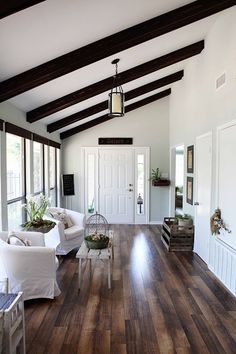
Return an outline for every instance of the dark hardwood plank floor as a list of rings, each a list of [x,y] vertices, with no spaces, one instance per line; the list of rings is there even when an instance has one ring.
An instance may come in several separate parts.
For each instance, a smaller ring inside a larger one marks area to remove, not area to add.
[[[113,225],[114,235],[114,250],[115,254],[113,267],[112,290],[107,289],[107,270],[104,263],[98,261],[93,266],[91,280],[89,274],[89,265],[84,265],[84,275],[81,290],[78,294],[78,262],[75,258],[76,250],[64,257],[58,271],[58,281],[63,294],[54,300],[39,299],[25,302],[27,354],[156,354],[160,353],[171,354],[236,353],[236,299],[223,287],[197,255],[186,252],[168,253],[160,238],[160,228],[156,226],[132,225]]]

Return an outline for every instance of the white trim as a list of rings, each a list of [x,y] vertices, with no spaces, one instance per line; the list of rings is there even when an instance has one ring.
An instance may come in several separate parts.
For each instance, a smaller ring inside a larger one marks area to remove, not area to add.
[[[170,216],[174,216],[175,214],[175,182],[176,164],[176,157],[175,159],[176,152],[176,148],[180,146],[184,146],[184,150],[183,154],[185,159],[185,145],[184,143],[180,143],[170,147],[170,152],[169,150],[170,156],[170,180],[171,182],[169,192],[169,214]],[[184,190],[185,172],[185,166],[183,171],[184,175],[183,188]]]
[[[149,224],[152,225],[162,225],[163,223],[163,221],[150,221]]]
[[[86,174],[87,162],[87,157],[88,153],[94,153],[96,158],[95,159],[95,212],[99,210],[99,206],[98,191],[99,187],[98,174],[98,160],[101,150],[108,150],[112,149],[114,150],[125,149],[133,151],[134,167],[134,176],[133,180],[134,188],[134,193],[136,193],[136,170],[135,159],[138,153],[143,153],[145,158],[145,193],[144,191],[145,199],[144,201],[145,205],[145,210],[144,215],[140,216],[136,214],[136,194],[135,195],[133,203],[133,223],[140,224],[148,224],[149,222],[150,209],[149,205],[150,201],[150,183],[149,179],[150,173],[150,147],[143,147],[124,145],[119,146],[98,146],[90,147],[85,146],[81,148],[81,190],[83,190],[83,193],[81,193],[81,210],[88,216],[92,215],[87,213],[88,207],[86,204],[87,187]]]
[[[195,155],[194,162],[195,180],[194,187],[195,191],[194,195],[195,197],[195,201],[193,202],[194,210],[194,219],[196,224],[197,216],[197,206],[194,206],[194,202],[196,202],[196,197],[198,194],[198,181],[197,177],[198,175],[197,170],[198,172],[198,167],[197,160],[198,162],[197,151],[197,144],[199,144],[201,139],[205,138],[210,137],[211,159],[211,169],[210,173],[211,173],[210,177],[211,183],[210,197],[209,214],[210,214],[211,208],[212,192],[212,167],[213,163],[212,158],[213,158],[212,149],[213,141],[213,137],[212,130],[208,132],[200,135],[196,137],[195,146]],[[207,260],[203,260],[205,261],[207,265],[209,265],[210,259],[210,235],[209,233],[207,243],[208,247],[207,254]],[[197,255],[198,253],[195,252],[195,249],[194,251]],[[209,215],[209,219],[210,219],[210,215]]]

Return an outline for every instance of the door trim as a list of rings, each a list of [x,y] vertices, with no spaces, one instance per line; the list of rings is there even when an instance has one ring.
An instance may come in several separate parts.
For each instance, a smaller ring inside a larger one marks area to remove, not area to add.
[[[210,136],[209,137],[212,139],[210,140],[211,146],[211,177],[210,175],[211,183],[211,189],[210,193],[211,195],[209,209],[209,219],[210,221],[211,208],[212,200],[211,202],[213,189],[212,186],[212,146],[213,140],[212,142],[213,136],[212,131],[210,131],[206,133],[196,137],[195,150],[196,154],[195,163],[195,172],[196,170],[195,177],[195,182],[194,186],[195,190],[194,196],[195,194],[194,203],[196,200],[196,198],[198,194],[198,178],[197,180],[198,173],[197,175],[198,167],[197,147],[197,144],[200,139]],[[208,236],[208,240],[207,245],[208,245],[207,256],[207,260],[204,260],[204,263],[205,261],[207,265],[209,264],[210,256],[210,232]],[[197,219],[197,206],[195,206],[194,209],[194,216],[195,222]]]
[[[149,216],[150,210],[149,206],[150,200],[150,183],[149,179],[150,173],[150,147],[142,147],[114,146],[110,146],[102,147],[96,146],[94,147],[82,147],[81,150],[81,208],[87,217],[91,215],[87,211],[86,198],[88,187],[86,179],[86,172],[85,174],[87,164],[86,159],[88,152],[94,154],[96,159],[95,174],[95,188],[96,192],[95,199],[95,212],[100,210],[99,209],[98,191],[99,183],[98,185],[99,167],[98,161],[99,159],[99,152],[102,150],[117,150],[122,149],[131,150],[133,155],[134,163],[134,191],[135,195],[133,205],[133,224],[149,224]],[[145,182],[144,192],[145,196],[145,202],[144,200],[146,206],[144,215],[140,216],[136,211],[137,178],[136,163],[135,157],[142,152],[145,157],[145,174],[144,178]]]

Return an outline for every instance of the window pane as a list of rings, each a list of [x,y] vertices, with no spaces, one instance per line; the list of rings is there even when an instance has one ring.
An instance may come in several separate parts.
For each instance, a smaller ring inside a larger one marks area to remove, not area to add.
[[[7,201],[24,195],[23,181],[23,138],[7,133]]]
[[[38,193],[37,192],[43,191],[43,146],[41,143],[35,142],[33,144],[33,163],[34,169],[33,173],[34,177],[34,193]]]
[[[89,153],[87,162],[88,164],[87,169],[88,169],[87,173],[88,179],[88,194],[87,192],[88,198],[88,213],[94,213],[94,208],[95,208],[94,204],[95,192],[95,158],[94,154],[90,154]]]
[[[49,161],[50,171],[49,169],[50,177],[50,188],[56,187],[55,186],[56,177],[55,174],[56,171],[55,166],[55,148],[51,147],[49,149]]]
[[[19,226],[25,222],[24,218],[25,214],[24,210],[22,207],[23,202],[21,201],[10,204],[8,204],[8,229],[10,230],[14,230],[21,229],[21,226]]]
[[[54,207],[55,205],[56,207],[56,189],[54,188],[52,189],[50,189],[50,197],[51,199],[50,206]]]
[[[143,214],[144,212],[144,171],[144,155],[142,154],[138,154],[137,157],[137,191],[138,195],[137,200],[137,214]]]

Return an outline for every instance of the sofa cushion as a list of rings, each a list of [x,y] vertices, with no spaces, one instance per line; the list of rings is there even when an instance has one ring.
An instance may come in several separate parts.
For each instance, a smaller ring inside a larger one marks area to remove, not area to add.
[[[82,236],[84,229],[84,228],[80,226],[76,225],[73,225],[73,226],[64,230],[65,237],[68,241],[69,240],[73,239],[77,237],[81,234]]]

